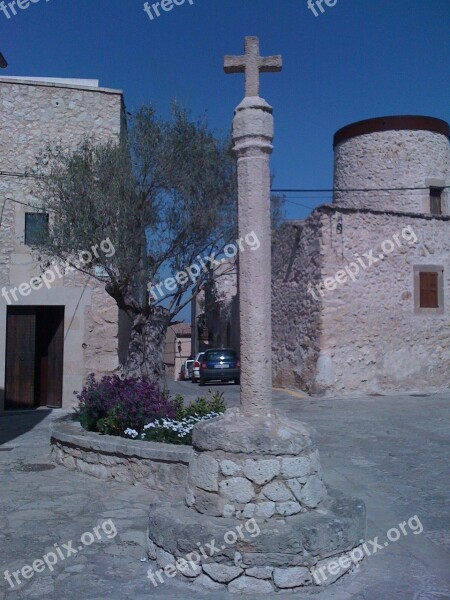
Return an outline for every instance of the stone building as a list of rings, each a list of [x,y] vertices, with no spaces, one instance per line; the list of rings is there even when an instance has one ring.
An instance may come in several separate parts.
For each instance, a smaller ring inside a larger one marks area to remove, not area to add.
[[[33,179],[20,175],[34,166],[36,157],[49,143],[57,143],[74,150],[87,135],[99,143],[118,138],[124,129],[124,112],[122,92],[98,87],[98,81],[86,80],[0,77],[0,254],[0,401],[0,409],[9,408],[47,406],[70,407],[73,401],[73,391],[81,389],[84,378],[91,371],[101,376],[114,370],[118,365],[119,338],[118,333],[118,308],[100,284],[80,273],[63,273],[47,286],[29,283],[42,272],[29,249],[33,232],[45,215],[33,208],[36,204]],[[10,291],[15,288],[16,301]]]
[[[165,341],[164,354],[165,376],[167,380],[179,380],[182,363],[191,356],[191,351],[192,329],[190,324],[181,322],[169,326],[167,332]]]
[[[273,343],[274,383],[281,386],[298,387],[313,393],[326,395],[373,394],[396,391],[430,391],[448,388],[450,381],[450,176],[449,125],[443,121],[428,117],[399,116],[371,119],[344,127],[335,134],[334,200],[332,204],[318,207],[303,221],[286,223],[273,243]]]
[[[239,307],[237,273],[237,261],[234,257],[223,262],[211,273],[210,279],[192,303],[192,317],[193,338],[192,351],[193,355],[208,348],[231,348],[239,352],[240,338]]]

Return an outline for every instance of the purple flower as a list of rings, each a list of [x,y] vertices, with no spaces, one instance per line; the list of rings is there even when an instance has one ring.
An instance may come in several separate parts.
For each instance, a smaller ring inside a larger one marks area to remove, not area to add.
[[[79,403],[76,413],[85,429],[106,433],[120,435],[127,429],[133,429],[140,433],[143,431],[144,425],[157,418],[176,418],[176,408],[170,399],[162,393],[157,385],[145,378],[133,379],[121,379],[116,375],[103,377],[98,383],[93,373],[87,377],[86,384],[81,393],[77,396]]]

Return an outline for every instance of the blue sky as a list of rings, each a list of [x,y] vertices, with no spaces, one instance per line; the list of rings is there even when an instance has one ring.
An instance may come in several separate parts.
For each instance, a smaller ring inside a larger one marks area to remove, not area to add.
[[[339,127],[361,119],[392,114],[424,114],[450,120],[450,77],[450,0],[339,0],[316,18],[307,7],[307,0],[192,0],[151,21],[143,9],[143,0],[39,0],[9,19],[0,11],[0,48],[10,65],[2,74],[13,75],[95,78],[104,86],[123,89],[128,111],[151,100],[166,116],[171,99],[176,98],[196,114],[207,112],[211,126],[224,133],[230,128],[233,110],[243,96],[243,76],[223,74],[223,54],[242,54],[244,35],[260,36],[262,54],[283,54],[284,68],[282,74],[263,74],[261,94],[275,109],[276,138],[272,164],[277,188],[328,188],[332,186],[332,136]],[[309,210],[288,202],[287,218],[303,218]],[[292,197],[291,201],[313,207],[327,200],[324,194],[318,199]]]

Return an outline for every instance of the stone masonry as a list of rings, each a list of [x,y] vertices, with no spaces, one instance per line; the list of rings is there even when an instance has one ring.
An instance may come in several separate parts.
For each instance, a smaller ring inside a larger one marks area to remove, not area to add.
[[[326,490],[322,478],[318,452],[312,443],[306,430],[302,431],[295,427],[285,428],[285,435],[292,433],[292,443],[288,445],[280,443],[277,448],[278,420],[270,418],[267,423],[267,434],[272,440],[273,448],[261,448],[262,432],[254,439],[249,439],[239,447],[206,451],[200,452],[199,446],[190,464],[186,500],[187,504],[203,514],[244,519],[252,518],[264,520],[289,516],[316,508],[326,498]],[[239,410],[232,409],[227,412],[227,421],[239,419]],[[219,432],[210,427],[208,433],[208,437],[220,437]],[[252,450],[252,443],[256,443],[257,451]],[[198,427],[196,433],[197,438],[202,427]],[[223,421],[216,425],[222,428]]]
[[[122,92],[98,87],[97,81],[25,79],[2,77],[0,81],[0,162],[3,171],[22,173],[33,168],[38,154],[49,144],[60,144],[73,150],[89,135],[99,143],[118,138],[124,130],[124,115]],[[91,371],[99,375],[110,373],[118,366],[118,310],[114,302],[105,292],[103,285],[79,273],[69,273],[56,280],[50,289],[33,290],[26,298],[19,295],[19,306],[65,305],[63,406],[70,407],[73,401],[73,391],[81,389],[84,378]],[[0,212],[2,216],[0,231],[0,287],[8,288],[30,280],[41,273],[39,265],[24,242],[25,211],[34,212],[23,204],[35,204],[33,179],[1,176],[0,181]],[[5,374],[5,337],[7,302],[2,296],[0,302],[0,412],[3,405],[2,393]]]
[[[273,347],[274,381],[278,386],[299,387],[315,394],[340,395],[363,393],[391,393],[395,391],[434,391],[446,389],[450,383],[450,339],[449,326],[450,286],[450,210],[449,203],[450,155],[448,136],[434,129],[445,130],[445,122],[420,117],[430,130],[390,130],[390,119],[394,119],[392,126],[400,127],[396,118],[385,118],[385,130],[349,136],[335,144],[335,188],[339,190],[359,189],[359,192],[337,191],[332,205],[317,207],[305,221],[286,223],[273,242]],[[418,272],[431,269],[439,273],[439,308],[421,310],[418,303]],[[430,214],[430,186],[442,189],[441,214]],[[393,189],[377,193],[360,191],[367,188]],[[424,188],[411,190],[397,190],[406,187]],[[346,270],[358,272],[351,277]]]

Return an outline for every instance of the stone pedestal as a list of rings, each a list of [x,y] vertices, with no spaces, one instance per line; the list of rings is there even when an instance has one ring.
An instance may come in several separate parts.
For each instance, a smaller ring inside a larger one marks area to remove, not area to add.
[[[161,570],[171,564],[176,574],[190,586],[206,589],[222,589],[234,593],[269,593],[330,584],[355,566],[363,556],[359,546],[365,534],[365,509],[362,502],[326,488],[322,476],[318,451],[304,424],[290,420],[276,413],[269,417],[248,417],[235,407],[222,416],[197,425],[194,430],[194,456],[190,464],[186,494],[186,505],[171,504],[151,506],[149,521],[149,553]]]
[[[275,414],[269,417],[246,417],[237,409],[230,409],[222,418],[199,424],[194,433],[195,454],[190,464],[187,488],[186,503],[200,513],[213,516],[232,517],[239,519],[253,518],[263,521],[269,518],[281,518],[308,511],[319,506],[326,496],[326,490],[322,478],[318,452],[304,426]]]

